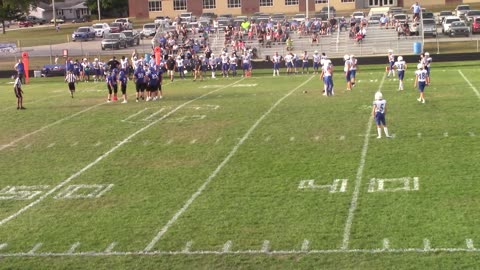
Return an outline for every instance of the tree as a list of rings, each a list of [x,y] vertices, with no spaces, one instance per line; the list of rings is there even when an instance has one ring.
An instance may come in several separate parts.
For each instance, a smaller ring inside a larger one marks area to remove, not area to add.
[[[128,16],[128,4],[128,0],[100,0],[100,7],[102,15],[102,17],[124,17]],[[97,14],[97,0],[87,0],[86,3],[88,7],[89,7],[92,14]]]
[[[31,6],[35,6],[39,2],[36,0],[0,0],[0,22],[3,28],[3,34],[5,34],[5,21],[18,20],[28,12]]]

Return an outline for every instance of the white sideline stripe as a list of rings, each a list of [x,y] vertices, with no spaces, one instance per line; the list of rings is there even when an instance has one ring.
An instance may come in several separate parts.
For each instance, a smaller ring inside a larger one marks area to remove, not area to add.
[[[419,190],[419,178],[417,177],[413,177],[413,190]]]
[[[265,253],[269,252],[270,248],[270,241],[266,240],[265,240],[262,245],[261,252]]]
[[[105,251],[103,252],[108,253],[112,252],[115,247],[117,244],[117,242],[112,242],[105,250]]]
[[[10,146],[12,146],[17,143],[31,136],[51,127],[61,123],[74,117],[88,111],[107,103],[100,103],[87,108],[81,111],[56,121],[52,123],[42,127],[34,131],[24,135],[10,142],[9,144],[0,146],[0,151],[1,151]]]
[[[469,85],[475,93],[480,100],[480,93],[476,88],[466,77],[461,70],[458,70],[458,71],[463,78]]]
[[[362,253],[366,254],[409,253],[439,253],[443,252],[452,253],[466,253],[470,252],[480,253],[480,249],[456,248],[432,248],[428,250],[421,248],[405,248],[403,249],[345,249],[311,250],[307,251],[295,250],[274,250],[265,252],[261,250],[243,250],[231,251],[205,250],[187,251],[189,252],[179,251],[155,251],[147,252],[143,251],[109,252],[91,252],[61,253],[48,252],[40,253],[0,253],[0,258],[11,257],[91,257],[114,256],[149,256],[184,255],[188,256],[209,255],[266,255],[282,255],[329,254],[349,254]]]
[[[466,243],[467,249],[472,250],[476,249],[474,248],[474,244],[472,239],[466,239]]]
[[[221,140],[223,138],[219,137],[215,142],[215,144],[218,144]]]
[[[429,239],[424,239],[423,242],[424,247],[424,251],[430,251],[431,249],[431,245]]]
[[[310,244],[309,240],[305,239],[303,242],[301,247],[301,251],[306,252],[309,250],[309,246]]]
[[[193,241],[188,241],[182,251],[183,252],[190,252],[191,246],[192,248]]]
[[[133,114],[122,120],[120,121],[123,122],[128,121],[130,119],[134,117],[147,110],[149,108],[144,108],[144,109],[137,112],[138,113]]]
[[[161,229],[155,236],[152,240],[146,247],[143,251],[148,251],[152,250],[154,246],[183,213],[185,212],[197,197],[201,195],[203,191],[208,185],[216,176],[220,171],[229,161],[237,151],[242,144],[246,141],[257,127],[278,105],[284,100],[291,95],[297,90],[306,84],[314,78],[312,75],[308,80],[305,81],[301,84],[278,100],[270,109],[261,116],[245,134],[242,138],[234,147],[227,156],[210,175],[205,181],[198,189],[185,203],[174,215]]]
[[[1,250],[7,247],[9,245],[7,243],[3,243],[1,244],[0,245],[0,250]]]
[[[185,106],[191,103],[223,89],[231,86],[243,80],[243,78],[233,83],[209,92],[198,97],[190,100],[178,106],[166,114],[136,131],[127,137],[95,160],[89,164],[60,183],[52,189],[44,194],[36,200],[24,207],[19,210],[13,214],[5,218],[0,221],[0,227],[10,221],[37,204],[41,202],[50,195],[55,192],[92,167],[107,157],[116,150],[120,147],[128,142],[133,138],[147,129],[171,115]]]
[[[36,251],[40,249],[43,244],[44,243],[38,243],[26,254],[35,254]]]
[[[67,252],[68,253],[70,253],[68,254],[74,253],[77,247],[80,246],[80,242],[77,242],[73,244]]]
[[[365,165],[368,148],[373,120],[373,116],[370,116],[368,121],[367,128],[365,134],[364,139],[359,166],[357,171],[354,190],[346,222],[343,236],[343,240],[341,248],[345,250],[348,249],[351,230],[352,225],[355,212],[360,191],[360,188],[362,180],[364,167]],[[385,74],[384,74],[380,83],[379,88],[379,92],[382,88],[385,80]]]
[[[383,238],[383,249],[385,250],[389,250],[390,248],[390,246],[389,239],[385,238],[384,240]]]
[[[232,246],[232,241],[230,240],[226,242],[223,247],[222,250],[223,253],[229,252]]]

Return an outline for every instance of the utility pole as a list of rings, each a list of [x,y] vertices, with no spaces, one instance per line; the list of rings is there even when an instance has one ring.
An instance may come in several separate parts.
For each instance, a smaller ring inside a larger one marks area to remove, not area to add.
[[[98,20],[101,20],[101,13],[100,4],[100,0],[97,0],[98,15]]]
[[[57,27],[56,14],[55,4],[55,0],[52,0],[53,17],[54,25],[55,29]]]
[[[306,19],[310,18],[309,17],[309,0],[305,0],[306,2]]]

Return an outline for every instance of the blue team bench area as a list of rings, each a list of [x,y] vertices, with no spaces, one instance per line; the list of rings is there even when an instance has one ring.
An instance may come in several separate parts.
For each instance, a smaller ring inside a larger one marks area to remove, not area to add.
[[[65,76],[66,65],[64,64],[47,64],[45,65],[44,65],[41,71],[41,75],[42,77],[61,76]]]

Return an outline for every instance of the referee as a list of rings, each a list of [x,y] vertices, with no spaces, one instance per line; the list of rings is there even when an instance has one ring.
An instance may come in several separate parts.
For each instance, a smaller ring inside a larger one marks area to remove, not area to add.
[[[65,82],[69,83],[68,84],[69,90],[71,94],[71,98],[75,97],[74,96],[75,88],[75,84],[77,80],[77,78],[73,73],[72,71],[67,71],[67,74],[65,78]]]

